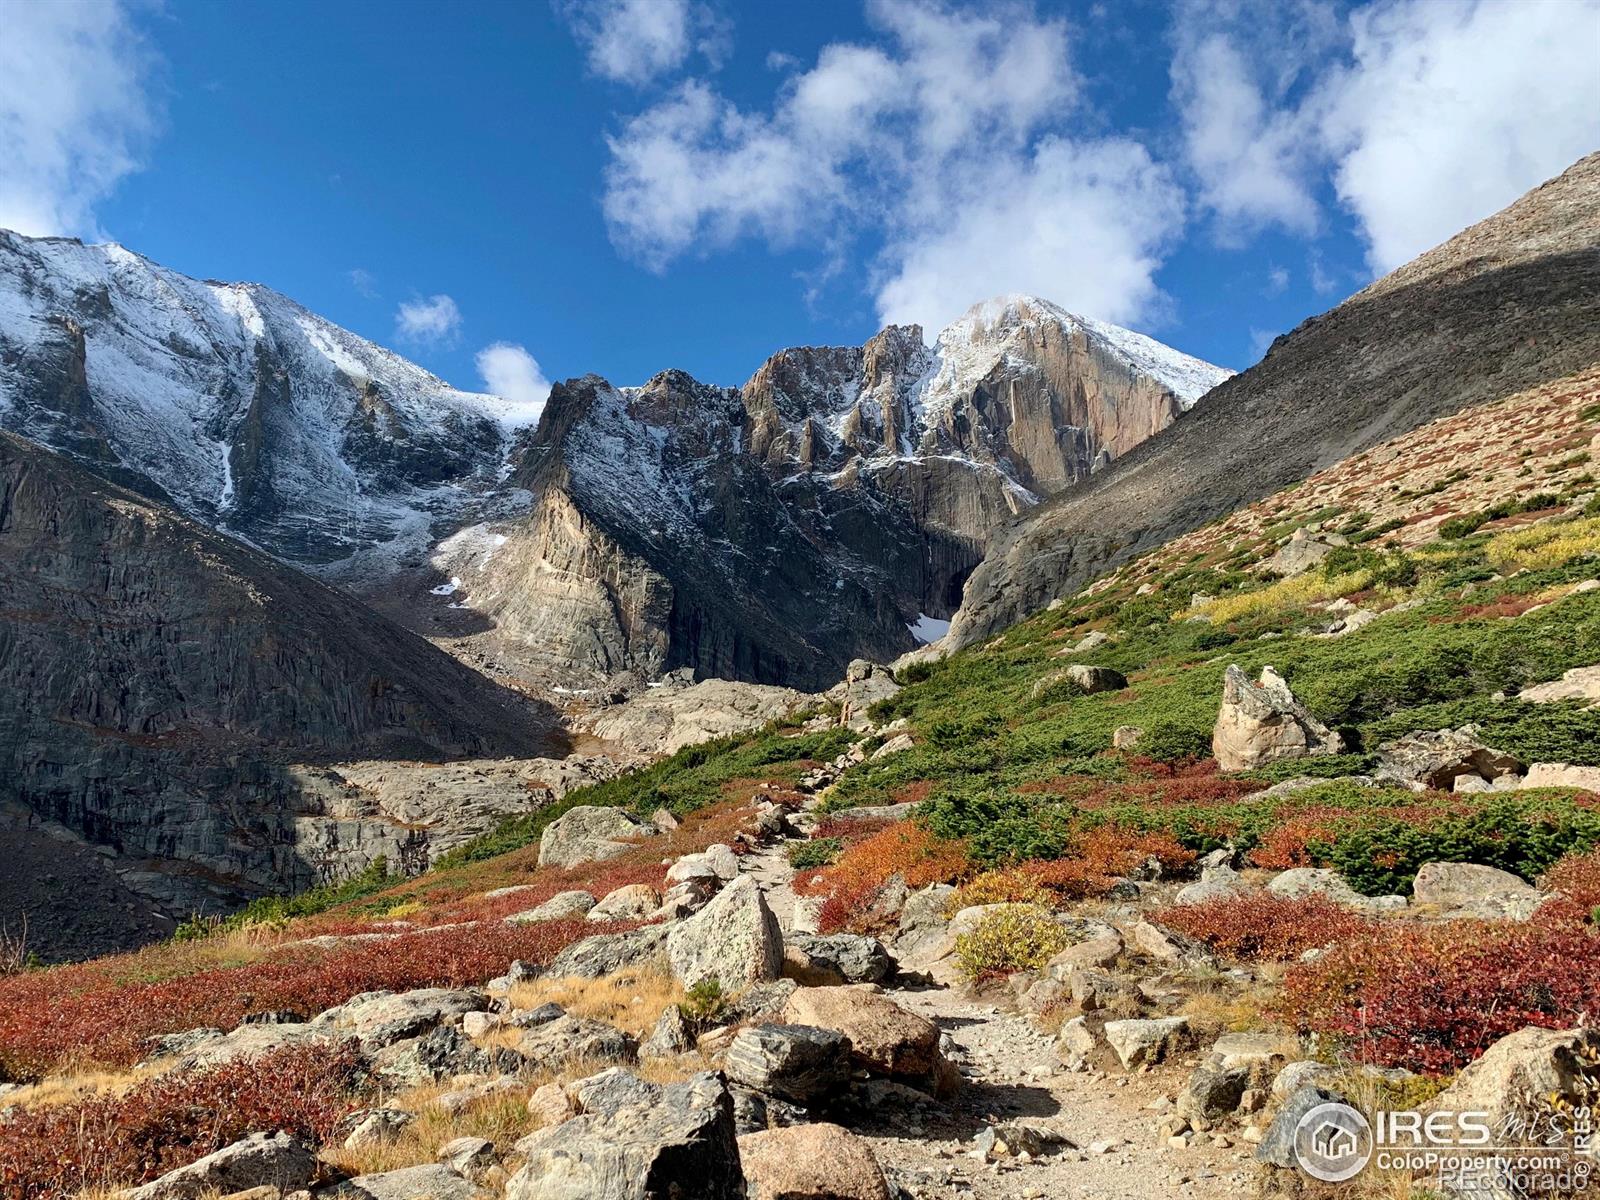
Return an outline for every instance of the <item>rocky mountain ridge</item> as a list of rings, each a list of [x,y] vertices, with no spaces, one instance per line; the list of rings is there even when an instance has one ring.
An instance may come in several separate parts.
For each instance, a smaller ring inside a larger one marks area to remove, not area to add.
[[[30,238],[0,230],[0,426],[68,455],[96,472],[299,566],[337,577],[383,573],[385,560],[422,556],[435,540],[433,526],[456,528],[495,484],[517,408],[501,398],[460,392],[410,362],[327,321],[261,284],[196,281],[115,244],[85,245],[72,239]]]
[[[1600,360],[1600,154],[1591,155],[1519,200],[1277,340],[1261,363],[1220,385],[1193,416],[1147,441],[1082,485],[997,532],[989,556],[969,581],[952,630],[952,645],[966,645],[993,635],[1120,563],[1333,464],[1435,419],[1582,371]]]
[[[1016,296],[977,306],[927,349],[917,327],[891,327],[858,348],[797,348],[777,353],[739,390],[704,384],[681,372],[664,372],[638,388],[617,388],[596,375],[556,385],[539,427],[518,443],[510,483],[533,496],[528,517],[488,526],[435,554],[451,610],[487,620],[486,655],[511,669],[600,683],[622,671],[650,677],[685,666],[699,675],[817,688],[831,684],[854,657],[887,661],[940,633],[994,526],[1092,473],[1174,420],[1226,373],[1138,335],[1073,316],[1044,301]]]

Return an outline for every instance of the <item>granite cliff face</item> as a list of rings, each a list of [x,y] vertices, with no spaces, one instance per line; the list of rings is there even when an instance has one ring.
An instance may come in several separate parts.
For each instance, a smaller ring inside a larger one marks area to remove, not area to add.
[[[1124,561],[1383,441],[1441,417],[1572,374],[1600,361],[1600,155],[1591,155],[1520,200],[1277,340],[1261,363],[1220,385],[1193,414],[1138,446],[1091,479],[997,532],[985,562],[969,579],[950,637],[955,646],[985,639]]]
[[[369,803],[335,765],[350,759],[440,760],[560,751],[551,714],[496,685],[332,588],[24,440],[0,432],[0,798],[115,854],[123,885],[178,914],[263,891],[300,887],[348,873],[374,854],[429,856],[428,822]]]
[[[680,372],[664,372],[640,388],[616,388],[594,375],[555,388],[539,427],[512,452],[518,466],[509,482],[532,495],[530,515],[441,548],[433,562],[452,579],[447,602],[488,622],[489,657],[514,669],[591,684],[623,671],[650,676],[685,666],[699,675],[822,688],[835,681],[854,657],[886,661],[939,633],[994,527],[1113,460],[1173,420],[1226,373],[1135,334],[1072,316],[1042,301],[1017,297],[980,305],[927,348],[917,327],[887,328],[861,348],[795,348],[773,355],[740,390],[705,385]]]

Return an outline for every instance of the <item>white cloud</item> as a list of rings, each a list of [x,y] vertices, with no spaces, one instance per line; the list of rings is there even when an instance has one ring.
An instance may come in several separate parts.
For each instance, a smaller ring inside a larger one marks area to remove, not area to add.
[[[1121,138],[1080,144],[1053,137],[1044,139],[1030,160],[1008,160],[984,176],[959,203],[949,225],[933,233],[916,231],[890,253],[897,266],[878,290],[879,314],[884,323],[919,323],[934,330],[952,321],[977,300],[1008,292],[1023,292],[1054,299],[1082,313],[1117,323],[1136,322],[1159,311],[1160,294],[1153,279],[1164,249],[1183,221],[1182,195],[1165,168],[1153,162],[1143,146]]]
[[[1137,143],[1124,139],[1073,136],[1084,125],[1066,26],[1016,2],[972,12],[907,0],[871,0],[867,16],[880,35],[869,42],[824,45],[811,68],[787,74],[769,109],[743,110],[703,81],[690,80],[631,120],[611,140],[603,208],[617,248],[657,271],[688,252],[710,252],[744,238],[758,238],[779,249],[802,243],[823,246],[836,261],[855,234],[871,234],[886,247],[872,268],[882,315],[935,327],[991,294],[1028,289],[1106,319],[1133,320],[1154,310],[1160,297],[1153,279],[1164,245],[1182,222],[1182,199],[1174,183]]]
[[[1235,245],[1261,224],[1273,222],[1305,234],[1316,230],[1318,211],[1306,175],[1313,144],[1299,112],[1273,111],[1240,48],[1224,34],[1212,34],[1180,48],[1173,61],[1173,98],[1181,113],[1187,159],[1199,181],[1201,202],[1216,212],[1218,240]]]
[[[1286,290],[1291,280],[1290,272],[1282,266],[1274,265],[1269,269],[1267,285],[1264,290],[1265,294],[1270,296],[1280,294]]]
[[[1329,185],[1358,223],[1374,273],[1388,271],[1495,211],[1600,145],[1600,73],[1594,62],[1600,43],[1600,0],[1376,0],[1339,21],[1323,0],[1268,5],[1244,0],[1189,0],[1179,11],[1174,33],[1173,96],[1183,126],[1185,158],[1224,245],[1266,224],[1307,235],[1319,226],[1318,189]]]
[[[537,361],[523,346],[505,342],[496,342],[478,351],[475,361],[487,391],[510,402],[510,409],[504,415],[507,425],[516,426],[537,422],[552,388]]]
[[[446,344],[452,342],[458,334],[462,318],[456,302],[449,295],[437,294],[427,298],[404,302],[399,305],[396,315],[396,336],[402,340],[427,344]]]
[[[1340,201],[1358,217],[1369,244],[1369,264],[1377,272],[1388,271],[1493,212],[1600,146],[1600,1],[1586,0],[1489,0],[1453,5],[1407,0],[1373,6],[1352,17],[1353,65],[1330,80],[1323,131],[1337,162],[1334,178]]]
[[[687,0],[571,0],[562,6],[577,37],[586,47],[590,69],[604,78],[638,86],[678,69],[697,51],[715,67],[726,49],[727,29],[708,6]]]
[[[124,7],[114,0],[48,3],[41,0],[0,0],[0,175],[0,225],[29,235],[99,235],[93,211],[124,177],[138,169],[159,117],[148,90],[155,59],[132,26]]]
[[[376,284],[375,276],[369,271],[363,268],[354,268],[347,272],[347,277],[353,288],[363,297],[369,299],[376,299],[379,295]]]

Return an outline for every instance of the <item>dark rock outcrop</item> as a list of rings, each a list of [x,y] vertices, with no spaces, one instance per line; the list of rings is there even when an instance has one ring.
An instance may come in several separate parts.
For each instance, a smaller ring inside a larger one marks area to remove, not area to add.
[[[19,438],[0,433],[0,796],[117,853],[124,883],[182,913],[266,890],[305,887],[352,869],[340,856],[341,838],[361,838],[363,821],[340,814],[347,798],[320,764],[362,756],[429,760],[536,752],[556,746],[550,716],[331,588]],[[388,819],[391,849],[428,861],[427,833]]]

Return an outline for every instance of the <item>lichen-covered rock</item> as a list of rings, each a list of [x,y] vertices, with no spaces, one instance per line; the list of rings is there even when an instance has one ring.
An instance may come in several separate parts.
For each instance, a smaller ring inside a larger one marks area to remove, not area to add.
[[[596,898],[587,891],[574,889],[558,893],[534,908],[505,917],[506,923],[521,924],[580,918],[592,910],[596,903]]]
[[[638,1056],[641,1061],[675,1057],[692,1049],[694,1041],[680,1005],[670,1004],[664,1008],[651,1033],[639,1046]]]
[[[1497,868],[1473,863],[1430,862],[1419,867],[1413,886],[1413,899],[1416,905],[1434,907],[1448,917],[1527,920],[1548,897],[1515,875]]]
[[[1222,703],[1213,732],[1213,754],[1224,771],[1252,769],[1283,758],[1340,753],[1343,748],[1342,737],[1315,719],[1295,697],[1283,677],[1270,667],[1263,667],[1259,681],[1253,684],[1239,667],[1230,664],[1225,674]]]
[[[576,1061],[600,1062],[611,1061],[633,1061],[636,1050],[635,1043],[630,1036],[605,1023],[567,1014],[528,1030],[518,1041],[517,1049],[534,1067],[553,1070]]]
[[[1377,914],[1401,910],[1407,907],[1408,901],[1403,895],[1366,896],[1355,891],[1344,879],[1331,869],[1306,867],[1290,869],[1273,878],[1266,886],[1266,891],[1272,895],[1290,899],[1301,899],[1312,896],[1320,896],[1335,903]]]
[[[601,978],[627,968],[647,963],[663,954],[668,934],[668,926],[646,926],[618,934],[598,934],[581,940],[566,948],[551,961],[546,973],[553,977]]]
[[[747,1200],[736,1137],[732,1099],[720,1076],[708,1073],[662,1088],[648,1085],[650,1098],[605,1112],[583,1114],[524,1138],[515,1146],[526,1162],[505,1187],[506,1200],[675,1200],[692,1196],[699,1200]]]
[[[1129,1069],[1148,1063],[1160,1062],[1174,1051],[1188,1045],[1192,1039],[1187,1019],[1180,1017],[1145,1019],[1132,1019],[1109,1021],[1104,1025],[1104,1038],[1124,1067]]]
[[[755,879],[745,875],[730,884],[695,915],[671,927],[666,937],[667,955],[675,976],[687,988],[712,979],[727,993],[740,992],[752,984],[779,978],[783,961],[783,937],[777,921]]]
[[[1174,904],[1184,906],[1231,898],[1247,894],[1253,889],[1231,866],[1219,865],[1205,868],[1200,879],[1180,889],[1174,899]]]
[[[1428,1107],[1435,1111],[1487,1113],[1495,1125],[1508,1114],[1526,1109],[1530,1103],[1561,1104],[1582,1107],[1585,1096],[1592,1096],[1600,1084],[1600,1030],[1585,1028],[1562,1030],[1528,1027],[1501,1038],[1457,1076],[1452,1085],[1435,1097]]]
[[[207,1193],[230,1193],[265,1185],[277,1186],[286,1191],[302,1187],[314,1177],[317,1165],[315,1153],[298,1139],[286,1132],[253,1134],[133,1190],[127,1200],[195,1200]]]
[[[790,934],[784,941],[784,974],[804,986],[821,986],[851,983],[878,983],[892,975],[895,969],[894,959],[877,939],[853,934]]]
[[[651,915],[661,903],[661,894],[648,884],[641,883],[622,886],[609,893],[585,915],[588,921],[618,921],[641,920]]]
[[[1514,756],[1485,745],[1479,740],[1476,726],[1465,725],[1458,728],[1416,732],[1379,746],[1378,778],[1422,787],[1453,790],[1459,782],[1469,779],[1490,783],[1518,774],[1522,766]]]
[[[569,810],[546,826],[541,836],[538,862],[540,866],[573,867],[589,862],[607,860],[634,849],[640,841],[659,832],[655,826],[638,820],[620,808],[609,806],[580,805]]]
[[[426,1164],[392,1171],[359,1176],[318,1192],[318,1200],[489,1200],[489,1193],[444,1164]]]

